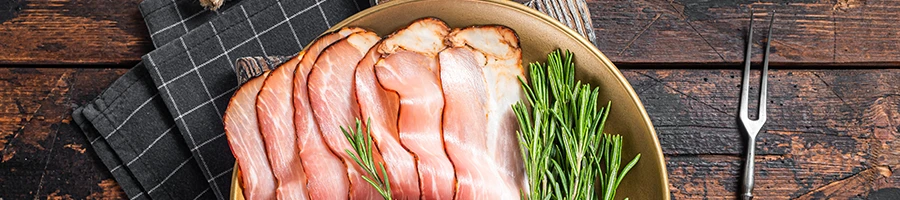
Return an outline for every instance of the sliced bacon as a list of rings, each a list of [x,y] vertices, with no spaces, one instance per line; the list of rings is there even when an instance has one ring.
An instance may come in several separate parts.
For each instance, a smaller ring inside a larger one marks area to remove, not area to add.
[[[334,43],[323,51],[316,61],[309,75],[308,86],[310,105],[322,136],[325,142],[331,150],[343,160],[349,177],[351,199],[380,199],[381,197],[373,187],[362,178],[364,172],[345,151],[352,149],[340,127],[349,128],[355,127],[355,120],[360,119],[359,107],[357,103],[354,79],[356,66],[365,54],[380,38],[373,32],[352,33],[346,38]],[[372,154],[380,160],[380,155],[375,148]]]
[[[418,177],[422,195],[422,199],[453,199],[456,181],[454,168],[444,149],[442,134],[442,115],[444,104],[444,98],[441,88],[440,66],[436,55],[446,47],[443,42],[445,36],[449,33],[449,29],[444,22],[434,18],[424,18],[414,22],[383,40],[383,45],[377,47],[383,58],[376,63],[375,68],[377,77],[384,88],[399,96],[399,115],[398,122],[400,142],[416,156]]]
[[[299,156],[294,130],[291,101],[291,82],[296,68],[303,54],[301,54],[289,60],[274,70],[266,79],[257,97],[256,109],[260,125],[260,132],[262,133],[272,170],[278,182],[276,193],[278,199],[308,199],[306,184],[307,178]]]
[[[525,183],[524,165],[517,137],[518,123],[515,114],[511,108],[516,102],[524,99],[524,92],[520,86],[519,77],[525,78],[525,71],[522,65],[522,55],[517,36],[513,30],[502,26],[483,26],[463,29],[452,33],[449,41],[456,47],[469,46],[486,56],[486,63],[483,69],[488,97],[487,112],[487,134],[488,153],[497,161],[501,173],[509,177],[520,185]]]
[[[356,90],[362,118],[367,121],[372,137],[383,158],[391,187],[392,197],[396,199],[419,199],[420,195],[419,180],[414,156],[401,144],[397,125],[400,106],[400,99],[396,92],[385,90],[375,75],[375,63],[382,57],[377,48],[381,43],[374,45],[358,64],[356,70]]]
[[[377,162],[384,161],[393,197],[399,199],[519,199],[526,186],[521,153],[516,135],[517,121],[510,107],[524,96],[517,78],[526,76],[521,64],[521,51],[515,34],[511,29],[500,26],[480,26],[451,30],[440,19],[427,18],[416,21],[381,41],[377,34],[358,28],[346,28],[322,36],[303,52],[273,71],[251,80],[237,91],[229,104],[224,120],[228,141],[240,165],[245,198],[255,199],[381,199],[381,195],[362,177],[366,174],[348,154],[352,149],[341,128],[352,129],[358,119],[369,127],[375,142],[372,158]]]
[[[444,137],[447,151],[455,165],[459,184],[456,199],[520,199],[519,191],[524,187],[524,167],[516,137],[516,120],[510,106],[523,97],[518,81],[518,76],[524,77],[524,71],[521,65],[521,53],[515,33],[510,29],[500,26],[480,26],[454,30],[447,38],[451,48],[440,52],[441,74],[446,104],[444,110]]]
[[[243,195],[248,199],[275,199],[276,182],[267,158],[265,146],[259,130],[257,115],[255,107],[258,93],[264,81],[269,73],[267,72],[259,76],[250,80],[239,88],[231,99],[223,117],[226,136],[232,151],[239,165],[241,172],[241,180],[243,191]]]
[[[318,39],[304,51],[307,52],[300,61],[293,78],[293,94],[294,122],[299,150],[299,155],[308,178],[308,188],[310,199],[347,199],[350,188],[350,184],[347,174],[347,170],[342,160],[329,149],[324,140],[314,118],[309,99],[307,83],[309,74],[316,60],[327,47],[351,34],[365,31],[359,28],[345,28],[336,32],[324,35]],[[345,153],[341,151],[337,153]]]

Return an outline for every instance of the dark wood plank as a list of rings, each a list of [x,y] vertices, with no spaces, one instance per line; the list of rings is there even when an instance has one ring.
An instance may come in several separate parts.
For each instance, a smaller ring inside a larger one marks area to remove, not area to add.
[[[754,59],[759,61],[768,18],[767,11],[777,10],[777,18],[774,24],[771,63],[775,65],[794,65],[817,66],[827,65],[846,66],[900,66],[900,38],[897,34],[900,29],[900,1],[892,0],[856,1],[848,0],[798,1],[712,1],[678,0],[606,1],[588,0],[599,39],[598,48],[617,64],[652,65],[662,63],[730,65],[742,62],[750,8],[755,12]]]
[[[0,151],[2,155],[0,162],[0,196],[12,199],[113,199],[125,197],[121,189],[94,153],[87,141],[70,117],[73,105],[77,104],[82,105],[91,100],[97,95],[110,83],[127,70],[121,69],[52,69],[0,68]]]
[[[772,65],[841,66],[900,66],[900,23],[895,23],[900,17],[900,0],[871,0],[867,1],[835,0],[785,2],[730,1],[668,0],[615,1],[587,0],[598,38],[598,48],[615,62],[621,64],[658,66],[657,64],[672,63],[682,65],[725,65],[741,63],[749,9],[756,11],[755,54],[760,51],[765,31],[765,11],[777,9],[779,17],[775,24]],[[9,0],[0,4],[0,15],[0,63],[41,64],[109,64],[114,63],[133,64],[153,48],[137,6],[140,0],[126,0],[113,3],[101,0]]]
[[[767,123],[757,142],[757,171],[755,193],[758,199],[784,199],[789,198],[812,199],[844,199],[869,196],[873,192],[888,188],[900,188],[900,125],[900,85],[893,83],[900,79],[900,69],[869,69],[865,70],[769,70]],[[741,70],[665,70],[641,69],[623,71],[641,98],[657,130],[667,161],[673,195],[679,198],[737,198],[744,150],[743,134],[736,118],[739,103]],[[758,94],[758,72],[752,75],[751,94]],[[755,113],[755,106],[751,106],[751,113]],[[756,105],[757,101],[751,101],[749,105]]]
[[[104,0],[5,0],[0,3],[0,8],[9,8],[0,11],[0,64],[16,63],[21,64],[125,64],[132,65],[138,61],[142,55],[152,50],[149,34],[138,9],[139,0],[110,1]]]
[[[865,70],[771,70],[770,75],[769,122],[758,143],[756,194],[759,199],[780,199],[789,198],[812,199],[830,198],[841,199],[897,195],[900,190],[900,145],[900,85],[892,84],[900,78],[900,69]],[[119,197],[123,195],[69,117],[73,104],[83,104],[97,95],[113,80],[126,71],[122,69],[43,69],[1,68],[0,76],[0,146],[3,157],[0,168],[0,196],[18,198],[70,197],[77,199],[92,197]],[[736,118],[740,70],[668,70],[635,69],[623,71],[641,98],[656,126],[666,156],[673,196],[679,199],[722,198],[735,199],[740,177],[743,146]]]

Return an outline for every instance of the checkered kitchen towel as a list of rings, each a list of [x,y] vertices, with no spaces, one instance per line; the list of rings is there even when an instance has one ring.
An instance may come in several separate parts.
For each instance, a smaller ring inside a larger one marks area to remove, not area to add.
[[[234,69],[234,59],[246,56],[271,55],[292,55],[333,24],[366,7],[366,3],[349,0],[230,0],[218,12],[204,11],[195,0],[145,0],[140,6],[155,46],[160,48],[143,57],[144,61],[114,83],[93,102],[76,110],[72,116],[85,133],[93,148],[131,199],[227,199],[233,160],[223,134],[221,115],[229,98],[238,85]]]

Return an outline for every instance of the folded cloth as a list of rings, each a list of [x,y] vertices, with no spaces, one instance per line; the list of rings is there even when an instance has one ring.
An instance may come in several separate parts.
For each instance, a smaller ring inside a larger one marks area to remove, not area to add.
[[[207,180],[202,174],[198,164],[193,159],[180,133],[158,93],[143,64],[140,63],[116,81],[91,103],[80,107],[73,111],[73,119],[86,136],[94,151],[111,172],[115,179],[131,199],[210,199],[215,198],[224,199],[224,195],[212,192]],[[206,11],[193,0],[147,0],[141,3],[140,9],[145,18],[154,46],[164,44],[185,34],[190,30],[217,16],[217,12]],[[240,0],[233,0],[220,10],[226,10]]]
[[[302,1],[258,0],[229,0],[218,12],[206,11],[194,0],[145,0],[140,6],[155,46],[168,50],[157,50],[172,53],[172,47],[182,46],[181,51],[192,55],[173,58],[167,54],[147,55],[144,60],[150,61],[151,57],[162,61],[163,65],[144,66],[144,61],[116,81],[94,101],[75,110],[72,117],[87,137],[95,151],[131,199],[223,199],[228,197],[233,158],[222,134],[220,115],[237,84],[232,59],[249,55],[292,55],[323,31],[335,23],[366,6],[350,0]],[[161,74],[180,74],[174,77],[163,77]],[[184,34],[194,35],[182,40]],[[258,43],[253,43],[247,38],[253,38]],[[193,94],[205,94],[198,98]]]
[[[354,0],[289,1],[273,0],[244,0],[216,18],[144,56],[143,61],[171,115],[204,175],[210,183],[214,192],[227,194],[229,188],[234,161],[225,136],[222,121],[223,113],[232,94],[239,85],[235,70],[235,59],[248,56],[295,55],[307,44],[334,24],[359,11],[360,6]]]
[[[197,27],[204,24],[217,17],[221,12],[229,10],[234,5],[243,0],[231,0],[216,11],[207,10],[202,7],[197,0],[143,0],[139,7],[150,34],[151,38],[155,47],[161,46],[169,42],[182,36]]]
[[[150,199],[143,188],[138,182],[131,171],[126,167],[120,167],[124,164],[105,140],[103,140],[98,131],[90,123],[82,113],[84,108],[85,107],[81,107],[75,110],[74,110],[72,115],[73,119],[86,136],[91,146],[103,163],[108,169],[120,168],[120,170],[110,171],[117,182],[127,195],[133,199],[139,199],[143,200]]]
[[[197,198],[210,199],[215,198],[215,194],[209,191],[210,187],[196,164],[185,143],[175,127],[174,123],[159,96],[146,70],[142,65],[138,65],[115,82],[95,100],[77,111],[73,117],[80,126],[91,143],[92,147],[126,192],[132,199],[142,198],[153,199],[174,199]]]

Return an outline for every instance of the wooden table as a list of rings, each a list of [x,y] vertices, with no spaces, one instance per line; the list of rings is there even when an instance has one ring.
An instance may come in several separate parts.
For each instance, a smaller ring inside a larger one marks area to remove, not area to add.
[[[765,132],[759,136],[755,195],[760,199],[876,198],[897,199],[900,191],[900,68],[900,1],[821,0],[810,3],[743,3],[689,0],[669,1],[644,1],[610,2],[588,1],[599,38],[598,48],[615,62],[640,96],[657,130],[666,157],[672,194],[676,199],[735,198],[739,187],[743,144],[736,117],[739,95],[743,37],[750,6],[756,11],[757,20],[763,20],[766,10],[778,9],[778,19],[775,24],[769,85],[769,118]],[[0,198],[20,199],[29,198],[117,198],[125,195],[98,159],[69,116],[73,107],[87,103],[153,48],[137,7],[139,0],[7,0],[0,3],[0,150]],[[756,39],[765,31],[764,23],[758,23]],[[758,55],[763,40],[758,38],[754,46]]]

